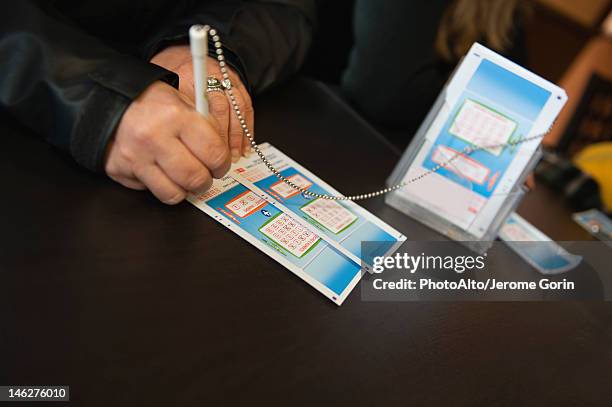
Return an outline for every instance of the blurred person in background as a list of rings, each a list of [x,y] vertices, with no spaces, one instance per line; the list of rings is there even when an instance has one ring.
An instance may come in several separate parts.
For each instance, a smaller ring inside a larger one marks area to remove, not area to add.
[[[524,64],[526,59],[523,28],[524,21],[529,12],[529,6],[521,0],[431,0],[426,2],[398,0],[379,1],[375,0],[356,0],[353,21],[354,43],[347,66],[341,78],[342,92],[365,117],[379,127],[392,142],[402,149],[407,145],[431,107],[453,69],[474,42],[479,42],[520,64]]]

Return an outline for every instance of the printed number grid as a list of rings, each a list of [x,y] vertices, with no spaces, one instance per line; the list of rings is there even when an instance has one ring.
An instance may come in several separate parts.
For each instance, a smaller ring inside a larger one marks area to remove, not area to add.
[[[270,189],[272,190],[282,197],[286,199],[296,195],[301,192],[280,181],[271,186]],[[305,189],[309,188],[313,184],[303,176],[299,174],[295,174],[286,178],[291,181],[299,187]]]
[[[464,104],[461,108],[450,128],[449,133],[469,142],[476,146],[506,144],[516,128],[516,123],[499,113],[471,100],[466,100]],[[484,149],[494,155],[499,156],[503,150],[503,146]]]
[[[228,209],[237,216],[241,218],[244,218],[250,215],[266,205],[267,203],[264,199],[255,194],[254,192],[249,190],[239,195],[227,203],[225,206]]]
[[[357,216],[337,202],[319,199],[318,199],[304,206],[300,209],[320,224],[332,232],[336,234],[342,231],[356,220]]]
[[[298,258],[301,257],[319,241],[319,236],[304,227],[298,223],[289,216],[283,213],[281,213],[266,224],[260,230],[261,232],[285,249]]]

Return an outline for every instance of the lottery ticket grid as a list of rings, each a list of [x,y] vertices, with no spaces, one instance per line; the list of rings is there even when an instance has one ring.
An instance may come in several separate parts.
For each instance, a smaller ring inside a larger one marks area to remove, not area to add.
[[[290,216],[281,212],[262,226],[259,230],[266,236],[296,257],[301,258],[307,253],[320,241],[320,237],[293,220]]]
[[[467,98],[459,111],[449,130],[450,134],[467,141],[476,146],[489,144],[494,145],[506,143],[513,133],[516,127],[516,123],[505,116],[478,102],[468,99]],[[494,155],[499,156],[503,150],[503,146],[484,149]]]
[[[306,204],[299,209],[304,212],[310,217],[322,226],[329,230],[334,234],[338,234],[350,227],[358,218],[357,216],[352,213],[338,202],[320,199],[316,199]]]
[[[268,176],[269,171],[265,167],[263,168],[255,168],[246,170],[241,168],[237,169],[238,172],[244,173],[244,176],[251,182],[256,182],[259,180]]]
[[[514,212],[508,218],[499,232],[499,238],[509,247],[524,260],[539,272],[546,275],[560,274],[570,270],[577,266],[582,261],[582,257],[568,252],[565,249],[519,215]],[[555,259],[555,265],[544,265]],[[534,245],[528,244],[531,241]]]
[[[300,193],[299,190],[294,189],[285,183],[280,181],[271,186],[270,189],[279,195],[283,198],[287,199],[296,195]],[[293,183],[302,188],[307,189],[313,184],[301,175],[300,174],[296,174],[291,176],[287,177]],[[252,181],[251,179],[248,180]]]
[[[226,204],[225,207],[239,217],[244,218],[255,212],[265,206],[267,202],[252,191],[249,190],[237,196]]]
[[[458,151],[449,147],[440,145],[436,149],[432,155],[432,161],[442,165],[446,163],[450,160],[453,160],[452,165],[448,165],[446,169],[469,181],[474,182],[480,185],[484,184],[490,173],[490,169],[482,165],[477,161]]]
[[[248,172],[260,173],[260,167],[264,165],[258,161],[256,156],[249,159],[243,159],[237,163],[238,169],[234,171],[230,171],[230,176],[243,185],[256,193],[282,212],[290,214],[294,212],[287,207],[272,196],[261,189],[248,179],[254,178]],[[308,170],[284,154],[268,143],[263,143],[258,146],[269,158],[274,157],[273,164],[280,170],[291,167],[320,187],[324,189],[330,194],[339,195],[340,193]],[[389,249],[386,254],[392,253],[406,240],[405,236],[390,226],[355,203],[347,200],[348,209],[353,215],[364,218],[397,239],[394,245],[390,245]],[[339,243],[321,234],[323,239],[357,264],[363,264],[362,259],[355,255],[345,248]],[[292,218],[305,227],[316,233],[315,227],[307,221],[297,215]],[[370,271],[371,265],[364,264],[365,271]],[[249,168],[245,172],[244,168]]]

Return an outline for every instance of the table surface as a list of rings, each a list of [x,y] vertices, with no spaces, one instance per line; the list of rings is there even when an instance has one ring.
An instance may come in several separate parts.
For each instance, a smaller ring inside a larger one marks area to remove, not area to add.
[[[497,405],[606,405],[612,398],[612,302],[468,303],[362,302],[358,287],[339,308],[297,277],[188,203],[168,208],[147,193],[127,190],[103,177],[86,172],[3,114],[1,118],[0,176],[2,181],[0,256],[0,309],[3,325],[0,331],[0,384],[71,385],[71,405],[115,406],[164,405],[249,404],[264,400],[291,405]],[[382,186],[399,156],[374,130],[321,84],[301,79],[275,90],[257,100],[256,138],[269,141],[346,194]],[[518,212],[556,240],[586,240],[590,237],[569,219],[570,211],[548,190],[538,187],[525,198]],[[440,236],[375,199],[363,205],[413,240],[439,240]]]

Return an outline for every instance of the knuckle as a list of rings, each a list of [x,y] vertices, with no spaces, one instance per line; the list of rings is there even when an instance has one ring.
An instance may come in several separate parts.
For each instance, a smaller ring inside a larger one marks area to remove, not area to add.
[[[151,135],[152,133],[150,127],[146,124],[141,124],[133,130],[132,135],[132,139],[135,144],[140,147],[148,147],[151,143]],[[125,151],[125,145],[124,147],[124,153]]]
[[[127,188],[134,190],[142,190],[143,188],[142,184],[137,181],[127,178],[122,178],[117,180],[120,184]]]
[[[146,126],[143,130],[135,134],[134,143],[124,146],[123,154],[126,159],[135,160],[137,156],[143,152],[148,152],[152,154],[158,153],[160,151],[164,151],[169,140],[168,134],[159,128],[156,132],[153,127]]]
[[[114,148],[109,155],[104,165],[104,171],[110,178],[114,179],[121,175],[121,171],[120,166],[117,161],[116,155],[116,151]]]
[[[241,123],[233,123],[230,128],[230,129],[229,133],[232,139],[236,139],[240,140],[240,136],[242,136],[243,132],[242,128],[240,124]]]
[[[203,170],[199,170],[191,173],[186,178],[185,187],[190,191],[200,190],[198,189],[204,188],[208,189],[212,183],[212,180],[210,176],[207,171]]]
[[[167,118],[171,120],[175,120],[183,114],[184,110],[184,106],[178,103],[171,103],[164,107],[164,113],[166,117]]]
[[[153,189],[154,185],[147,181],[145,176],[146,172],[145,171],[145,167],[141,164],[135,164],[131,166],[131,173],[135,179],[142,183],[146,188],[152,191],[153,191]]]
[[[229,106],[227,102],[224,98],[216,97],[211,99],[211,106],[210,104],[211,113],[216,116],[225,117],[229,114]]]
[[[118,157],[125,162],[133,162],[135,158],[135,154],[133,149],[127,145],[123,144],[120,144],[117,148]]]
[[[240,93],[243,99],[249,104],[251,104],[251,96],[250,94],[244,86],[245,85],[242,85],[238,88],[240,89]]]
[[[223,127],[221,124],[219,120],[219,116],[214,114],[209,115],[208,122],[212,127],[215,132],[220,135],[224,135],[226,133],[223,131]],[[202,129],[207,132],[207,126],[204,119],[198,116],[198,120],[200,120],[202,125]]]
[[[243,103],[242,109],[246,112],[244,113],[253,113],[254,111],[253,106],[250,100],[249,98],[249,100],[245,100]]]
[[[164,197],[160,200],[164,203],[168,205],[175,205],[181,202],[185,197],[185,193],[181,191],[177,192],[167,194],[167,197]]]
[[[110,165],[108,163],[105,167],[105,171],[108,176],[112,179],[116,181],[117,178],[121,175],[121,171],[119,170],[118,166],[114,165]]]
[[[242,138],[242,133],[241,129],[236,130],[238,131],[231,131],[230,134],[229,141],[230,147],[237,147],[241,146],[243,137]]]
[[[229,161],[229,151],[226,145],[219,141],[210,146],[208,153],[209,163],[213,170],[214,169],[220,168],[226,165]]]

